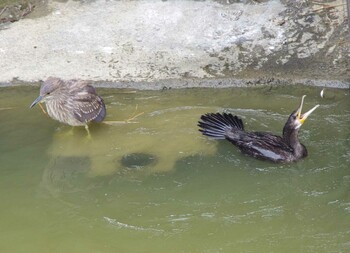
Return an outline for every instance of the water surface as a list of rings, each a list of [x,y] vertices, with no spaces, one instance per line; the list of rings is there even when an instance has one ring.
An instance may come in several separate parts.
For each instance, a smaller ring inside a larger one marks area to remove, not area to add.
[[[98,90],[105,100],[108,112],[107,121],[123,121],[138,113],[144,113],[130,123],[103,124],[90,126],[92,139],[88,139],[84,128],[71,129],[47,117],[37,108],[27,108],[39,93],[36,87],[0,88],[0,187],[1,217],[0,246],[1,252],[232,252],[347,252],[350,248],[350,155],[349,144],[350,103],[348,90],[327,90],[324,100],[319,96],[320,88],[294,87],[279,88],[221,89],[202,89],[130,92],[123,90]],[[196,125],[200,115],[206,112],[231,112],[243,118],[246,129],[280,133],[288,116],[298,105],[303,94],[307,95],[303,110],[308,110],[316,104],[321,104],[301,128],[300,137],[309,150],[309,157],[295,164],[281,165],[256,160],[241,154],[230,143],[214,141],[200,135]]]

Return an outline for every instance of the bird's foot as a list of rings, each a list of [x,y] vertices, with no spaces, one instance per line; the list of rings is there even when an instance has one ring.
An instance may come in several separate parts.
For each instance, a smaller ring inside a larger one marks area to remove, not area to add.
[[[113,125],[116,124],[122,124],[135,123],[139,123],[133,120],[137,119],[136,118],[144,114],[144,112],[138,113],[137,112],[138,106],[137,104],[134,112],[128,119],[127,119],[123,121],[104,121],[105,124]]]

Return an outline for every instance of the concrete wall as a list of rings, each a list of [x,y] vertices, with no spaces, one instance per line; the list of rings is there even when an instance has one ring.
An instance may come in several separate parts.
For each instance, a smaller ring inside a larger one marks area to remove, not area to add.
[[[27,82],[34,82],[54,75],[65,79],[76,78],[87,79],[107,84],[128,82],[130,86],[154,87],[199,86],[206,80],[205,84],[236,86],[241,83],[292,82],[348,87],[350,82],[349,67],[350,54],[345,0],[339,0],[328,3],[332,8],[323,8],[308,1],[274,1],[237,3],[238,1],[162,1],[158,0],[124,1],[72,1],[58,2],[48,0],[45,13],[38,13],[40,8],[35,9],[29,17],[10,24],[3,24],[0,28],[0,83],[10,83],[14,78]]]

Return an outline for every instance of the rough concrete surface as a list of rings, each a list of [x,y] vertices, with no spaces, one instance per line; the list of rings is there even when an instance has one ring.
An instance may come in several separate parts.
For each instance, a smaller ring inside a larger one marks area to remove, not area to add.
[[[60,1],[46,0],[44,9],[37,8],[25,18],[13,23],[5,23],[0,26],[0,83],[13,83],[15,79],[27,82],[36,82],[51,76],[56,76],[64,79],[77,78],[92,80],[103,86],[118,86],[147,89],[159,89],[165,87],[221,87],[271,83],[295,83],[348,88],[350,83],[349,59],[350,53],[345,0],[329,1],[326,6],[303,0],[281,1],[237,1],[169,1],[151,0],[129,1],[98,0],[92,1]]]

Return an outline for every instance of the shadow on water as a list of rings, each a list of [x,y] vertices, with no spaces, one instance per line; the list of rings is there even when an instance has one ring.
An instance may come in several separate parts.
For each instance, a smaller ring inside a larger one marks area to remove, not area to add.
[[[320,88],[294,87],[275,88],[267,87],[252,89],[203,89],[156,91],[141,91],[134,93],[103,89],[99,90],[106,103],[108,112],[107,121],[123,121],[136,112],[144,112],[133,123],[112,125],[102,124],[90,126],[92,140],[88,139],[84,128],[72,129],[48,118],[37,108],[29,111],[28,107],[37,94],[38,88],[2,88],[0,94],[0,113],[2,120],[0,126],[0,189],[2,193],[0,200],[5,208],[0,211],[2,218],[0,226],[8,228],[0,233],[0,244],[6,252],[18,252],[25,251],[45,252],[49,249],[55,252],[138,252],[142,249],[146,252],[205,252],[230,252],[234,250],[246,252],[344,252],[350,249],[348,241],[350,206],[349,141],[350,106],[348,90],[326,90],[326,96],[323,100],[319,95]],[[309,157],[297,163],[283,165],[256,160],[243,155],[229,143],[214,141],[200,135],[196,125],[201,113],[226,111],[242,116],[246,129],[280,133],[290,112],[296,108],[302,94],[306,94],[305,110],[319,104],[321,105],[302,127],[300,138],[309,150]],[[16,243],[18,237],[22,238],[21,244]]]

